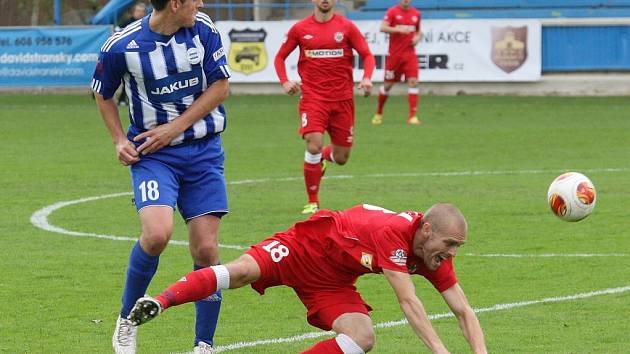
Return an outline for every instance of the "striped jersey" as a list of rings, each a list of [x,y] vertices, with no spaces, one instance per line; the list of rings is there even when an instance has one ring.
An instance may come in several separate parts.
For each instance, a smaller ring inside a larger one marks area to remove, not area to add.
[[[181,28],[174,34],[167,36],[152,31],[149,27],[149,15],[129,25],[122,30],[113,34],[102,47],[99,59],[92,79],[92,90],[99,93],[106,99],[113,97],[122,80],[129,102],[130,125],[127,136],[131,140],[138,134],[178,118],[213,82],[230,77],[220,34],[209,17],[201,12],[197,14],[195,26],[189,28]],[[223,105],[220,105],[202,119],[198,121],[170,143],[174,145],[218,134],[226,128],[226,113]]]

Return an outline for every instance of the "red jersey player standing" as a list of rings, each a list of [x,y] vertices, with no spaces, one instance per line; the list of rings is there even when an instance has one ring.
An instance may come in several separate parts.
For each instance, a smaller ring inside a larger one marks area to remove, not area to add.
[[[399,4],[388,9],[380,26],[381,31],[389,34],[389,48],[385,66],[384,84],[379,90],[377,110],[372,120],[373,124],[378,125],[382,123],[383,108],[393,85],[404,77],[408,85],[408,97],[409,111],[407,124],[418,125],[422,123],[416,116],[419,94],[417,86],[418,82],[419,70],[418,60],[415,47],[421,36],[420,26],[421,16],[420,11],[411,6],[411,0],[401,0]]]
[[[368,204],[363,204],[341,211],[321,210],[310,218],[253,246],[243,255],[230,263],[202,269],[188,274],[155,298],[145,297],[138,300],[130,315],[130,320],[136,325],[147,322],[169,307],[203,298],[221,289],[238,288],[249,284],[262,295],[268,287],[283,285],[292,287],[307,309],[307,321],[319,329],[336,331],[337,336],[318,343],[302,353],[341,354],[368,352],[374,347],[375,336],[370,315],[371,307],[362,299],[355,286],[358,276],[369,273],[382,273],[394,291],[408,322],[422,342],[434,353],[447,353],[447,350],[434,329],[417,294],[410,275],[416,274],[425,277],[440,293],[457,318],[464,335],[474,353],[486,353],[485,339],[478,320],[457,280],[452,259],[467,237],[467,223],[461,212],[453,204],[436,204],[423,214],[411,211],[398,213]]]
[[[313,15],[301,20],[291,27],[284,42],[276,55],[274,64],[277,74],[285,92],[291,95],[302,92],[299,103],[300,127],[299,132],[306,144],[306,149],[303,167],[305,184],[309,203],[304,207],[303,214],[315,213],[319,207],[318,191],[327,162],[343,165],[347,162],[353,142],[354,110],[353,89],[353,64],[354,60],[353,49],[357,51],[364,61],[364,74],[360,86],[365,96],[369,95],[372,87],[371,76],[375,65],[375,61],[363,36],[356,26],[349,20],[333,12],[336,0],[311,0],[315,6]],[[285,59],[298,45],[300,49],[298,67],[301,83],[289,80],[286,73]],[[323,132],[327,130],[330,136],[331,144],[324,146]]]

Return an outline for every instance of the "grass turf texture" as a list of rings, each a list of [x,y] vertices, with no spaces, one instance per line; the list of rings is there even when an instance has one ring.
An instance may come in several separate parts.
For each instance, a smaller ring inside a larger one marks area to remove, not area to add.
[[[630,192],[627,133],[630,129],[630,101],[626,98],[427,97],[421,98],[420,117],[426,122],[417,128],[405,125],[406,97],[390,97],[381,127],[369,124],[375,105],[374,98],[356,100],[355,146],[347,166],[330,166],[322,185],[321,200],[324,207],[339,209],[366,202],[395,210],[425,209],[437,201],[457,203],[469,220],[469,240],[456,257],[456,271],[472,305],[477,308],[561,296],[630,285],[630,237],[627,230],[628,201]],[[131,242],[71,237],[37,229],[28,221],[33,212],[55,202],[130,191],[129,171],[117,163],[115,151],[93,101],[86,95],[5,95],[0,96],[2,153],[0,177],[4,208],[0,218],[0,353],[110,353],[111,336],[119,304]],[[297,133],[296,97],[281,96],[231,96],[226,103],[229,116],[224,141],[231,212],[221,224],[221,243],[248,246],[302,218],[299,213],[306,200],[301,174],[304,146]],[[629,293],[615,294],[479,314],[491,353],[626,353],[630,345],[628,313]],[[273,288],[262,298],[248,288],[226,291],[216,340],[218,345],[293,336],[318,331],[306,324],[303,306],[288,288]],[[68,206],[53,213],[48,220],[54,225],[76,231],[135,237],[140,229],[129,195]],[[552,216],[545,202],[548,184],[564,170],[582,171],[592,179],[599,193],[594,215],[579,223],[566,223]],[[172,310],[139,330],[139,354],[191,351],[194,307],[190,304]],[[403,316],[390,289],[381,275],[362,277],[357,286],[374,309],[374,323],[402,320]],[[155,294],[192,268],[187,248],[171,244],[161,257],[160,266],[148,293]],[[407,353],[428,352],[407,325],[377,329],[376,353]],[[453,354],[470,351],[453,317],[435,320],[434,325]],[[626,257],[483,258],[472,253],[563,254],[572,253],[625,253]],[[448,313],[448,308],[426,280],[417,278],[417,291],[429,314]],[[237,353],[296,353],[320,339],[237,349]],[[185,228],[178,215],[174,240],[186,240]],[[222,261],[234,260],[242,251],[223,248]],[[231,182],[264,179],[247,185]],[[457,174],[477,170],[478,174]]]

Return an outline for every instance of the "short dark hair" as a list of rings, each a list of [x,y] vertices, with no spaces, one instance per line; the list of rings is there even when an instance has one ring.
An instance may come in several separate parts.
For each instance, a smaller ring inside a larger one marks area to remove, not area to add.
[[[151,3],[154,9],[154,10],[159,11],[163,10],[170,1],[171,0],[151,0]],[[179,0],[183,3],[187,0]]]

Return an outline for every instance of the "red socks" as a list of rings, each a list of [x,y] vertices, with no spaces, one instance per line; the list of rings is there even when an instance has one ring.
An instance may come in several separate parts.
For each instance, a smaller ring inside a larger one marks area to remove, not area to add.
[[[197,301],[206,298],[217,291],[217,280],[216,275],[213,269],[209,267],[189,273],[177,282],[173,284],[158,296],[156,298],[162,306],[163,311],[169,307],[189,302]]]
[[[379,91],[378,99],[377,108],[376,114],[382,115],[384,106],[389,96],[390,95],[383,93],[385,92],[384,89],[381,88]]]
[[[321,162],[315,164],[311,164],[304,161],[303,169],[304,167],[304,176],[306,189],[308,196],[309,203],[317,203],[319,206],[318,194],[321,181],[322,173],[322,167]]]
[[[330,143],[322,148],[322,160],[324,160],[329,161],[334,163],[334,161],[332,157],[332,146]]]
[[[311,354],[344,354],[344,353],[338,344],[335,338],[333,338],[320,342],[316,344],[312,347],[301,353],[304,354],[306,353]]]
[[[419,99],[419,93],[417,88],[409,88],[408,91],[409,116],[410,117],[416,116],[417,111],[417,107]]]

